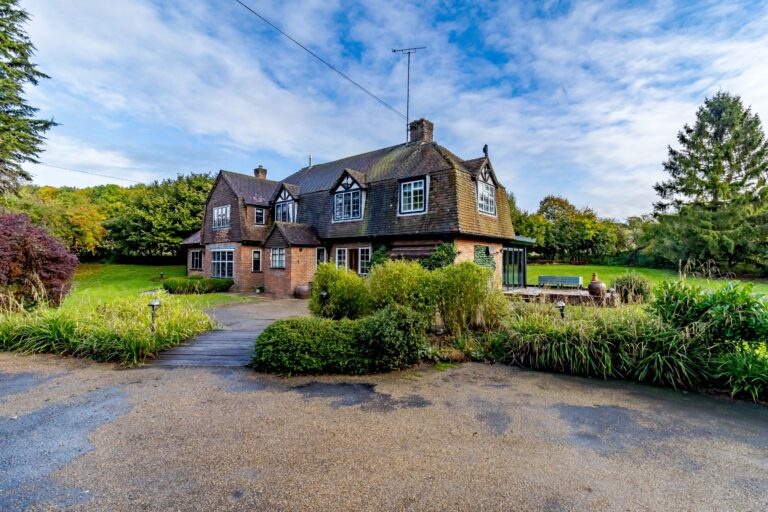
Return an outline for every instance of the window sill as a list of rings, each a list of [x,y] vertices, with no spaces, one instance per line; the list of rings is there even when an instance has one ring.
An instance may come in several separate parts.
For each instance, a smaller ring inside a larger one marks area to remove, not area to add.
[[[271,269],[278,270],[283,270],[287,267],[281,266],[283,267],[270,267]]]
[[[264,272],[261,270],[252,270],[252,273],[257,273],[255,274],[262,273]]]

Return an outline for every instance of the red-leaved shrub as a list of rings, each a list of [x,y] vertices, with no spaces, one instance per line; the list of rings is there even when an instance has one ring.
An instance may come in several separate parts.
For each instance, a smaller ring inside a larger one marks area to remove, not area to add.
[[[0,301],[7,303],[9,297],[27,306],[36,304],[43,300],[56,307],[70,290],[71,283],[78,261],[76,256],[68,251],[62,243],[43,229],[31,223],[29,217],[24,214],[0,214],[0,292]]]

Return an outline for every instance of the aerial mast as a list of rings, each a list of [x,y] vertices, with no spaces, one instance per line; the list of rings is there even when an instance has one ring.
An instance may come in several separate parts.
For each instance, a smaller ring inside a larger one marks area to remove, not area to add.
[[[407,54],[407,87],[406,110],[406,142],[408,142],[409,136],[409,108],[410,100],[409,102],[410,92],[410,73],[411,55],[417,51],[422,49],[426,49],[426,47],[412,47],[414,48],[394,49],[391,51],[395,53]]]

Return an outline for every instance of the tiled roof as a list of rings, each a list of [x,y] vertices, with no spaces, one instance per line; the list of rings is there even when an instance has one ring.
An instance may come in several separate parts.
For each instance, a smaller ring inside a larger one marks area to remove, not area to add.
[[[272,236],[281,235],[287,244],[293,246],[319,246],[321,243],[313,226],[308,224],[300,224],[280,222],[275,222],[265,240],[265,245]]]
[[[280,185],[280,182],[263,179],[258,179],[252,176],[226,171],[222,171],[222,175],[227,181],[235,194],[243,199],[248,205],[263,206],[268,207],[270,204],[270,200]]]
[[[306,167],[285,179],[285,183],[291,183],[299,186],[302,194],[332,189],[344,171],[350,169],[365,176],[366,184],[387,179],[399,179],[428,174],[435,171],[456,167],[462,167],[462,160],[432,141],[431,143],[411,143],[398,145],[348,157],[338,160]]]
[[[181,242],[181,245],[200,245],[201,243],[201,232],[199,229],[198,231],[194,233],[186,238]]]
[[[475,158],[477,159],[466,160],[463,162],[467,170],[475,174],[480,170],[483,164],[487,161],[487,157]]]

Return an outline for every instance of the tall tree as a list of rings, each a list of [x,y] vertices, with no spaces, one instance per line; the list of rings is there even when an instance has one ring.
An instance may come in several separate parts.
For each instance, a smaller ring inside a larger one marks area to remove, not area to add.
[[[665,254],[668,259],[695,259],[713,260],[720,265],[729,268],[743,262],[765,267],[766,245],[768,227],[764,221],[768,207],[768,146],[759,117],[743,105],[741,99],[726,92],[718,92],[698,109],[694,126],[685,125],[678,135],[679,150],[669,147],[664,169],[670,177],[654,186],[661,199],[654,207],[659,222],[654,231],[662,240],[656,240],[655,246]]]
[[[55,125],[54,121],[34,118],[38,109],[29,105],[23,95],[25,84],[37,85],[39,80],[48,77],[31,62],[35,49],[22,27],[29,18],[28,14],[18,7],[18,0],[0,0],[0,193],[17,190],[21,182],[30,180],[30,175],[21,167],[24,162],[36,162],[42,146],[45,132]]]

